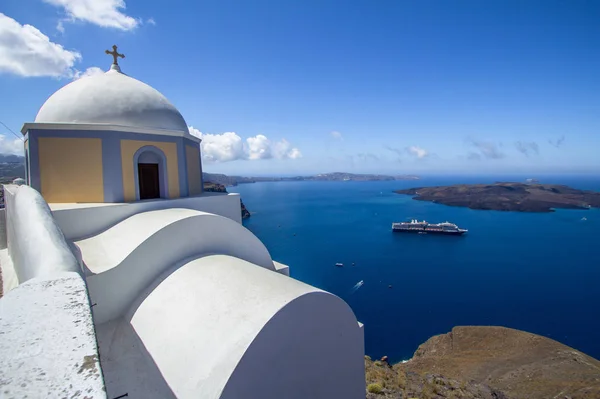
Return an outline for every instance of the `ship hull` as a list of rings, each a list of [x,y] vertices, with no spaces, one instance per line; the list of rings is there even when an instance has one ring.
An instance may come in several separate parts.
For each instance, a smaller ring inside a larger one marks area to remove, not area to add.
[[[393,229],[393,232],[411,233],[415,234],[422,233],[430,234],[443,235],[454,235],[459,236],[463,235],[467,232],[465,231],[430,231],[426,230],[408,229]]]

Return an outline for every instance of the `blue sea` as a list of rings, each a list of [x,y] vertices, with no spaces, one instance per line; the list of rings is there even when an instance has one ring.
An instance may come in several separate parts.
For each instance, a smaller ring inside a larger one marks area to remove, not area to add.
[[[350,305],[359,321],[364,323],[366,353],[373,357],[388,355],[391,360],[398,361],[410,358],[419,345],[434,335],[447,332],[456,325],[498,325],[524,330],[552,338],[600,359],[600,210],[559,210],[553,213],[526,213],[472,210],[412,200],[410,196],[394,194],[392,190],[412,187],[466,183],[492,183],[496,181],[522,181],[527,177],[503,176],[463,177],[426,177],[418,181],[362,182],[272,182],[245,184],[228,188],[232,192],[239,192],[253,216],[243,224],[263,241],[274,259],[290,266],[292,277],[338,295]],[[391,223],[412,218],[434,222],[451,221],[470,231],[463,237],[391,233]],[[582,189],[600,190],[600,177],[548,176],[538,179],[543,183],[559,183]],[[353,286],[363,279],[365,284],[354,292]],[[336,262],[343,262],[344,268],[335,267]]]

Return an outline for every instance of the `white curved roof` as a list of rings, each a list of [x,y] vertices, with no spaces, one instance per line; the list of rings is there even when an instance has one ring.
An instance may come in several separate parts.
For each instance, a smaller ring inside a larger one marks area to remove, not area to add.
[[[113,65],[110,70],[103,74],[81,78],[63,87],[53,94],[43,105],[36,116],[35,123],[90,124],[118,125],[128,127],[158,129],[188,133],[188,127],[183,117],[179,112],[159,91],[144,83],[122,73],[118,66]]]
[[[363,333],[350,307],[336,296],[233,256],[223,255],[208,255],[191,261],[166,275],[162,275],[141,292],[125,316],[97,326],[100,355],[108,397],[114,397],[128,391],[130,396],[147,399],[179,398],[226,399],[238,398],[289,399],[364,398],[364,340]],[[328,362],[322,359],[335,359],[335,366]],[[105,285],[106,290],[115,290],[115,286]],[[91,301],[100,304],[100,300]]]
[[[171,208],[139,213],[124,220],[96,236],[74,242],[81,253],[81,259],[86,267],[86,278],[90,295],[97,304],[93,311],[95,323],[101,323],[118,317],[139,293],[143,289],[162,272],[184,260],[208,254],[221,253],[245,260],[274,272],[276,268],[267,249],[257,237],[239,223],[227,218],[210,213],[189,209]]]

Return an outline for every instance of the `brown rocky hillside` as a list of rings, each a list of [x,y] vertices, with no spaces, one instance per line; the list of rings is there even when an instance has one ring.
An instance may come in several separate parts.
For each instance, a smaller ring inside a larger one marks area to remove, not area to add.
[[[600,361],[551,339],[522,331],[501,327],[455,327],[452,332],[432,337],[419,347],[410,361],[389,367],[385,363],[366,360],[366,383],[381,382],[390,388],[386,394],[370,397],[417,398],[423,399],[436,398],[458,398],[565,399],[600,399]]]
[[[402,364],[391,366],[385,361],[373,361],[367,356],[365,360],[365,365],[367,389],[367,399],[494,399],[511,399],[500,391],[478,382],[459,379],[448,378],[442,375],[428,372],[418,373],[405,368]]]

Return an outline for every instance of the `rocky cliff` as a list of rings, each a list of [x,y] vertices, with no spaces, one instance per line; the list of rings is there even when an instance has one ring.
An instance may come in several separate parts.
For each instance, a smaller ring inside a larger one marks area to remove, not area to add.
[[[407,362],[390,366],[384,361],[365,360],[367,384],[380,384],[381,394],[368,393],[367,397],[412,398],[427,399],[431,398],[516,399],[596,399],[600,398],[600,362],[576,350],[551,339],[522,331],[501,327],[455,327],[451,332],[432,337],[418,348],[412,359]],[[377,391],[378,385],[370,388]]]
[[[203,188],[205,192],[218,192],[227,193],[226,187],[222,184],[204,181],[203,184]]]
[[[386,399],[445,399],[511,399],[502,392],[482,383],[459,378],[449,378],[440,374],[426,372],[420,373],[405,369],[401,364],[390,366],[385,359],[373,361],[367,356],[365,362],[367,392],[366,399]]]
[[[227,193],[226,187],[222,184],[210,182],[205,181],[203,184],[204,191],[209,192],[220,192]],[[241,204],[241,211],[242,219],[250,218],[251,214],[247,209],[243,202],[243,201],[240,200]]]
[[[240,199],[241,203],[241,207],[242,219],[250,218],[251,214],[247,209],[244,203]]]

